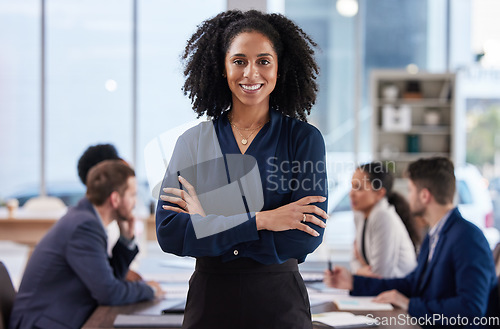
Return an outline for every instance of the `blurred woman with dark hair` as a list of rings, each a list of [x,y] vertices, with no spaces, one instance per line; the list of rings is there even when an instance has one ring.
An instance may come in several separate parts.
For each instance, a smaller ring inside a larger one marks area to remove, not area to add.
[[[415,229],[408,203],[404,197],[392,190],[394,178],[384,163],[380,162],[373,162],[359,166],[352,177],[352,188],[350,195],[352,208],[355,212],[354,218],[356,229],[356,237],[351,268],[352,272],[358,275],[377,276],[386,278],[401,277],[412,271],[416,265],[416,249],[419,243],[419,238]]]

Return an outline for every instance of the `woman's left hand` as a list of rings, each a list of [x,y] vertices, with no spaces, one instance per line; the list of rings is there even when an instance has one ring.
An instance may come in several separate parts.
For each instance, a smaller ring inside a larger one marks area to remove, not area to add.
[[[163,191],[167,194],[171,194],[175,196],[164,195],[160,195],[160,199],[164,201],[172,203],[177,205],[178,207],[173,206],[163,205],[163,209],[168,210],[174,211],[180,213],[198,214],[205,218],[206,215],[198,198],[195,190],[193,186],[185,179],[181,176],[178,176],[179,181],[185,188],[187,192],[181,189],[175,188],[164,188]]]
[[[275,209],[257,212],[255,216],[256,222],[257,230],[267,230],[276,232],[297,229],[316,237],[320,236],[320,234],[305,222],[309,222],[322,228],[326,227],[326,223],[312,214],[314,214],[325,219],[329,218],[326,212],[312,203],[326,202],[326,197],[322,196],[306,196],[294,202],[287,204]]]

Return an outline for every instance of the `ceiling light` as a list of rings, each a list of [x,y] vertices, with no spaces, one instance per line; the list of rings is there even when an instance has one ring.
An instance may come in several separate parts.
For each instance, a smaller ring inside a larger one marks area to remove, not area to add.
[[[357,0],[337,0],[336,4],[336,8],[340,15],[347,17],[351,17],[355,16],[358,12],[358,4]]]

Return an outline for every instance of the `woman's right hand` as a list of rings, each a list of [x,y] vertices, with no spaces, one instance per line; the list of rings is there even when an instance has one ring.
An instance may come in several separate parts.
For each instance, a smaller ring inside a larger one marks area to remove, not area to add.
[[[315,214],[327,220],[328,216],[325,211],[311,203],[325,202],[326,198],[322,196],[308,196],[299,200],[280,207],[276,209],[256,213],[257,230],[283,231],[295,229],[301,230],[313,236],[319,236],[319,233],[304,223],[309,222],[325,229],[326,224],[315,216],[312,214]]]
[[[178,213],[187,213],[191,215],[198,214],[204,217],[206,216],[200,201],[199,200],[195,189],[186,179],[179,175],[178,177],[179,182],[183,185],[186,190],[175,188],[164,188],[163,191],[168,195],[160,195],[160,199],[164,201],[172,203],[177,205],[178,207],[173,206],[163,205],[163,209],[168,210],[174,211]]]
[[[323,282],[324,282],[326,286],[335,288],[339,289],[343,289],[352,290],[353,288],[353,277],[346,268],[340,266],[335,268],[332,270],[325,270],[324,274],[324,278]]]

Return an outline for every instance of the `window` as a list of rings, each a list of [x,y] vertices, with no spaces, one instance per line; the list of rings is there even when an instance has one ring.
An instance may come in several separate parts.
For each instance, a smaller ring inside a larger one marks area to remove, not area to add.
[[[0,139],[0,197],[27,189],[38,190],[40,171],[40,73],[39,28],[40,24],[39,17],[40,9],[37,0],[0,0],[0,30],[9,33],[0,33]]]
[[[104,6],[102,1],[46,0],[46,43],[46,94],[46,167],[45,174],[48,194],[66,198],[70,204],[74,204],[74,195],[81,195],[84,186],[78,180],[76,169],[78,158],[89,145],[100,143],[113,143],[126,161],[136,161],[136,172],[140,181],[145,183],[144,147],[150,140],[169,129],[195,119],[189,100],[182,93],[183,78],[180,56],[188,38],[202,21],[226,9],[226,0],[162,1],[138,1],[138,80],[138,121],[133,120],[132,90],[133,82],[132,60],[134,45],[132,41],[133,21],[133,1],[107,0]],[[38,194],[40,187],[41,148],[40,143],[41,111],[40,81],[41,63],[41,0],[0,0],[0,29],[10,32],[0,34],[0,97],[2,104],[0,108],[0,156],[0,199],[13,196],[25,199]],[[138,159],[132,159],[135,142]],[[134,126],[138,131],[137,141],[133,137]]]
[[[46,13],[47,17],[46,38],[46,70],[47,146],[47,191],[54,185],[73,183],[81,187],[76,168],[78,158],[89,145],[106,142],[114,144],[123,158],[130,159],[133,141],[132,132],[131,88],[132,80],[131,67],[132,45],[131,38],[132,20],[132,3],[118,0],[107,0],[104,6],[101,1],[51,0],[47,2]]]
[[[194,32],[198,24],[226,9],[226,0],[215,0],[207,1],[201,0],[179,1],[175,2],[171,1],[156,0],[140,2],[139,11],[139,46],[138,53],[139,61],[138,94],[139,98],[138,109],[138,161],[136,165],[139,180],[143,182],[147,181],[145,163],[145,149],[148,143],[165,132],[179,126],[195,120],[197,115],[193,112],[189,98],[183,95],[181,88],[184,82],[183,71],[180,58],[188,39]],[[162,180],[164,173],[164,169],[159,175]],[[171,140],[172,148],[177,140]]]
[[[333,212],[339,212],[352,211],[349,194],[348,192],[341,200],[334,209]]]

